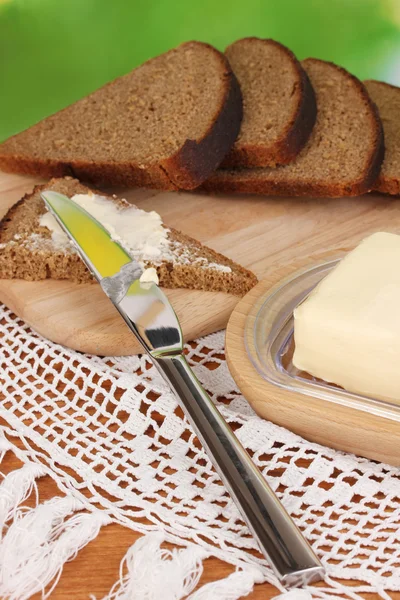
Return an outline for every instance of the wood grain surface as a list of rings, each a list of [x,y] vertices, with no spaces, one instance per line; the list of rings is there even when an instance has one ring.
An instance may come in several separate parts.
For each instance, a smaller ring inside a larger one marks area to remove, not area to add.
[[[36,282],[0,280],[0,299],[37,331],[52,341],[83,352],[102,355],[129,355],[140,352],[141,348],[122,320],[119,314],[97,284],[75,284],[68,281],[45,280]],[[229,294],[178,289],[166,292],[178,315],[185,340],[191,340],[224,328],[231,313],[239,298]],[[11,176],[0,173],[0,219],[7,209],[25,193],[31,190],[34,182],[31,178]],[[140,190],[129,193],[129,199],[139,204],[151,193]]]
[[[179,228],[253,270],[261,278],[265,278],[280,265],[295,261],[301,256],[310,256],[323,250],[352,246],[369,233],[380,230],[400,233],[399,200],[373,195],[357,198],[332,200],[318,199],[280,199],[243,196],[234,198],[205,196],[194,194],[161,193],[149,191],[136,191],[123,194],[143,208],[151,208],[160,213],[167,224]],[[107,593],[118,577],[119,564],[126,551],[139,535],[125,528],[113,525],[102,529],[99,536],[80,552],[75,560],[65,566],[60,582],[51,596],[56,600],[85,600],[93,593],[99,600]],[[25,177],[0,175],[0,200],[4,210],[31,189],[35,180]],[[232,572],[232,567],[216,559],[210,559],[205,562],[204,573],[200,584],[222,578]],[[247,596],[250,600],[269,600],[279,592],[268,584],[256,585],[254,592]],[[58,493],[50,477],[39,482],[40,499],[45,500]],[[9,290],[20,282],[0,282],[0,299],[7,299],[10,304],[14,296]],[[2,471],[6,473],[19,466],[18,459],[9,451],[2,464]],[[379,600],[376,594],[365,594],[367,600]],[[98,311],[99,307],[89,296],[87,301]],[[392,593],[393,600],[400,600],[400,593]],[[295,429],[295,422],[290,422],[288,428]],[[124,346],[122,336],[116,344]],[[40,319],[32,326],[40,328]],[[110,330],[114,317],[110,316]],[[19,295],[24,289],[17,287]],[[39,600],[39,594],[33,598]]]
[[[101,529],[98,537],[81,550],[73,561],[65,564],[59,583],[50,596],[52,600],[88,600],[91,593],[99,600],[105,596],[119,577],[119,569],[120,563],[128,549],[142,535],[118,525],[113,524]],[[215,558],[209,558],[204,563],[204,570],[198,586],[226,577],[235,570],[232,566]],[[246,600],[269,600],[280,594],[279,590],[269,583],[255,585],[253,592],[246,596]],[[46,477],[39,480],[38,487],[40,501],[44,501],[60,494],[51,477]],[[12,452],[8,452],[2,462],[1,471],[6,474],[22,465]],[[367,600],[379,600],[379,595],[370,593],[361,595]],[[400,600],[400,592],[393,592],[388,595],[393,600]],[[358,581],[342,581],[349,587],[357,585]],[[32,596],[32,600],[41,600],[42,595],[38,593]],[[32,498],[24,504],[28,506],[32,505]],[[165,547],[172,548],[172,544],[165,544]],[[21,447],[21,443],[12,441]],[[318,586],[323,584],[314,584]]]
[[[344,199],[281,199],[244,196],[212,196],[194,193],[159,192],[152,190],[111,190],[122,195],[142,208],[159,212],[165,223],[183,231],[254,271],[260,280],[265,278],[272,267],[331,248],[354,245],[368,233],[379,230],[400,232],[399,211],[399,200],[376,195]],[[112,355],[132,354],[139,350],[135,340],[111,304],[96,285],[80,285],[59,281],[26,282],[17,281],[0,281],[0,300],[4,302],[36,330],[52,340],[85,352]],[[230,295],[181,290],[173,290],[167,292],[180,319],[186,340],[223,328],[238,300]],[[0,216],[38,181],[31,178],[0,173]]]
[[[51,600],[88,600],[91,593],[99,600],[105,596],[119,577],[119,569],[120,563],[128,549],[142,535],[118,525],[113,524],[102,528],[97,538],[80,551],[77,558],[65,565],[60,581],[51,595]],[[227,576],[234,571],[234,567],[211,557],[204,562],[204,572],[199,585],[223,578]],[[49,476],[39,480],[38,485],[40,500],[44,501],[60,494],[57,488]],[[250,600],[269,600],[279,593],[276,588],[268,584],[257,585],[253,593],[246,597]],[[3,460],[1,467],[3,473],[7,473],[21,466],[20,462],[13,453],[8,452]],[[32,596],[32,600],[41,600],[42,594],[38,593]],[[32,505],[32,500],[25,502],[27,506]],[[169,543],[164,547],[172,547]],[[138,598],[134,600],[142,600]]]

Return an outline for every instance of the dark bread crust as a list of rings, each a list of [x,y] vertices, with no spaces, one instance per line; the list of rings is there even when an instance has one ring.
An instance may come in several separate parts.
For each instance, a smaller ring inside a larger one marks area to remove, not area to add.
[[[62,193],[87,193],[88,189],[78,181],[69,177],[61,179],[52,179],[48,183],[35,186],[32,192],[25,194],[22,199],[11,207],[0,222],[0,244],[4,244],[4,248],[0,246],[0,279],[23,279],[29,281],[36,281],[49,278],[62,279],[70,279],[77,283],[92,281],[90,272],[77,254],[65,253],[59,250],[54,251],[50,256],[46,251],[33,252],[19,243],[13,243],[14,234],[18,234],[22,242],[31,232],[39,233],[39,229],[35,223],[45,210],[42,202],[43,209],[38,212],[38,195],[47,188]],[[44,239],[51,237],[50,231],[46,230],[40,232]],[[23,215],[23,224],[19,218],[19,214]]]
[[[386,174],[385,173],[385,164],[383,164],[378,177],[373,186],[373,190],[381,192],[386,194],[393,195],[400,195],[400,165],[399,168],[399,177],[392,177]],[[400,87],[385,82],[374,80],[367,80],[363,83],[367,84],[370,82],[374,84],[394,91],[400,95]],[[379,113],[379,107],[378,110]]]
[[[384,133],[383,125],[376,105],[372,100],[364,84],[357,78],[342,68],[338,67],[342,71],[348,74],[358,86],[364,98],[369,105],[372,111],[371,120],[371,127],[373,127],[375,135],[373,149],[371,153],[370,160],[365,172],[365,176],[355,183],[353,187],[354,193],[351,195],[359,195],[371,191],[375,183],[379,176],[384,159],[385,152]]]
[[[265,169],[266,175],[265,180],[261,177],[254,177],[254,169],[241,169],[229,171],[229,177],[223,169],[218,170],[211,178],[202,185],[202,189],[213,192],[258,194],[262,195],[279,196],[341,197],[346,196],[356,196],[369,192],[373,187],[379,175],[384,156],[384,137],[382,123],[376,106],[372,101],[363,83],[343,68],[331,62],[310,58],[302,62],[305,66],[309,63],[320,63],[332,66],[353,82],[359,92],[360,96],[369,109],[369,125],[373,134],[373,140],[371,144],[369,159],[362,173],[352,182],[326,181],[294,181],[274,180],[274,169]],[[258,173],[262,173],[262,169],[257,169]]]
[[[373,187],[373,191],[377,191],[381,192],[385,194],[393,195],[395,196],[400,195],[400,179],[393,178],[380,174]]]
[[[287,137],[281,141],[280,153],[278,159],[278,164],[286,164],[292,162],[304,146],[308,140],[315,123],[317,114],[317,108],[314,90],[307,74],[301,67],[297,60],[300,70],[299,74],[301,78],[301,101],[292,122],[288,127]]]
[[[182,148],[172,157],[161,162],[160,166],[177,189],[193,189],[199,186],[219,165],[236,140],[239,132],[243,114],[242,96],[239,84],[226,58],[223,54],[207,44],[207,46],[219,56],[224,73],[225,94],[221,104],[218,117],[200,141],[187,140]]]
[[[44,178],[72,176],[97,185],[137,187],[147,187],[165,190],[193,189],[199,186],[219,165],[233,144],[239,132],[242,118],[242,99],[239,85],[226,57],[212,46],[201,42],[187,42],[180,47],[187,47],[201,45],[214,54],[220,63],[224,92],[213,123],[199,140],[186,139],[183,145],[171,156],[155,164],[142,166],[131,162],[107,162],[84,160],[35,159],[17,153],[8,153],[0,143],[0,167],[3,171],[37,175]],[[14,136],[3,144],[5,144],[18,136]],[[113,82],[105,85],[110,86]]]
[[[12,239],[18,228],[18,224],[14,218],[19,211],[21,206],[26,204],[29,211],[29,200],[39,193],[47,189],[55,190],[66,195],[70,193],[77,194],[79,193],[84,194],[88,194],[88,188],[80,183],[79,181],[68,176],[60,179],[57,178],[51,179],[48,183],[36,185],[31,192],[27,192],[21,199],[11,206],[7,212],[0,221],[0,244],[6,243]],[[93,187],[91,191],[112,198],[107,194],[101,192]]]
[[[273,45],[289,58],[298,76],[298,85],[296,92],[299,98],[297,109],[288,123],[281,137],[274,143],[273,147],[262,144],[247,144],[243,147],[233,146],[223,161],[222,168],[237,167],[256,167],[275,166],[292,162],[308,140],[316,120],[317,108],[314,90],[307,74],[292,51],[281,43],[271,39],[262,39],[254,37],[249,37],[239,41],[254,41],[268,45]]]
[[[1,145],[0,147],[0,169],[5,172],[39,176],[43,179],[69,177],[78,178],[92,185],[132,187],[146,187],[164,190],[176,190],[177,188],[171,181],[160,165],[150,166],[144,170],[131,163],[114,163],[75,161],[70,162],[47,159],[40,159],[34,160],[17,154],[13,155],[1,155]]]

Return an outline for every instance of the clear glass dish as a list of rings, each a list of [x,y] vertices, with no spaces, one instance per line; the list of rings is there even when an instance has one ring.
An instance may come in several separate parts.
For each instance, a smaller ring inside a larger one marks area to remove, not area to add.
[[[342,256],[338,256],[331,260],[299,271],[265,294],[252,308],[247,318],[245,329],[245,346],[251,361],[258,373],[267,381],[288,391],[303,395],[306,402],[308,396],[315,397],[330,402],[353,408],[400,422],[400,406],[390,402],[348,392],[336,386],[314,378],[307,373],[299,371],[292,363],[294,346],[293,335],[293,311],[338,262]]]

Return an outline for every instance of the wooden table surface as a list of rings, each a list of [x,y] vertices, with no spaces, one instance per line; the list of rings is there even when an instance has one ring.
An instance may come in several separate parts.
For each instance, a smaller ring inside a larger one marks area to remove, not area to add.
[[[53,600],[88,600],[90,594],[94,594],[98,600],[107,594],[112,586],[119,577],[119,565],[128,549],[142,535],[118,525],[112,524],[102,528],[97,538],[80,551],[76,559],[65,565],[60,581],[51,595]],[[234,571],[234,567],[214,558],[210,558],[204,562],[204,572],[199,585],[226,577]],[[40,501],[44,501],[59,494],[57,487],[51,477],[46,477],[39,480],[38,485]],[[275,587],[267,584],[257,585],[254,592],[246,597],[252,600],[268,600],[280,593]],[[1,471],[5,474],[12,470],[20,467],[21,463],[10,450],[5,456],[1,465]],[[36,600],[40,600],[42,594],[35,594],[32,598]],[[169,543],[165,547],[172,547]],[[26,504],[30,504],[29,500]]]
[[[112,524],[101,529],[98,537],[81,550],[76,558],[65,565],[59,582],[51,596],[52,600],[88,600],[91,593],[99,600],[105,596],[119,577],[119,569],[120,563],[128,549],[142,535],[118,525]],[[209,582],[224,578],[235,570],[232,566],[215,558],[209,558],[204,563],[204,571],[198,587]],[[268,600],[279,595],[279,591],[272,585],[266,583],[256,585],[253,592],[245,597],[249,600]],[[39,480],[38,487],[41,502],[60,494],[57,487],[51,477],[46,477]],[[5,456],[1,465],[1,471],[5,474],[21,466],[20,462],[10,450]],[[363,594],[365,600],[380,600],[378,594]],[[400,600],[400,592],[390,593],[392,600]],[[35,594],[31,599],[36,600],[41,600],[41,594]],[[353,582],[342,582],[349,586],[357,585]],[[169,543],[165,547],[172,547]]]
[[[151,197],[151,208],[161,213],[170,212],[170,223],[181,227],[185,232],[198,238],[246,266],[251,266],[260,278],[278,261],[290,262],[300,255],[307,256],[327,248],[339,248],[352,246],[368,234],[381,229],[399,233],[398,211],[400,207],[400,200],[371,195],[360,198],[340,199],[327,202],[319,199],[265,199],[246,197],[229,199],[229,211],[225,200],[191,194],[173,195],[174,202],[167,202],[166,194],[158,194]],[[129,547],[139,536],[132,531],[115,525],[111,525],[102,529],[97,539],[88,544],[78,555],[76,559],[65,566],[61,579],[51,597],[55,599],[87,600],[92,593],[100,600],[108,591],[119,577],[119,564]],[[200,583],[221,579],[233,571],[232,567],[216,559],[207,559]],[[8,176],[4,184],[10,195],[10,204],[21,197],[21,185],[27,189],[32,186],[33,180],[25,177],[23,184],[14,176]],[[280,593],[271,584],[256,585],[254,592],[246,597],[252,600],[267,600]],[[39,488],[41,502],[57,494],[56,485],[48,478],[40,481]],[[1,472],[6,473],[20,465],[12,453],[8,452],[1,466]],[[146,209],[147,196],[137,204]],[[368,594],[365,598],[379,600],[376,594]],[[390,595],[395,600],[400,600],[400,593]],[[222,224],[225,234],[220,236]]]

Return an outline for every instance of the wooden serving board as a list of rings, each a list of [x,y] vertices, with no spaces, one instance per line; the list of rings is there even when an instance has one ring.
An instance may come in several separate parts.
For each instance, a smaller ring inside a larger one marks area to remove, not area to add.
[[[162,192],[136,189],[132,190],[113,190],[144,209],[158,211],[166,224],[181,230],[254,271],[260,280],[266,277],[270,269],[281,263],[287,263],[298,257],[318,253],[328,248],[340,248],[354,245],[368,233],[380,230],[400,232],[400,200],[376,195],[337,200],[315,199],[288,199],[245,196],[214,196],[197,193]],[[96,284],[78,285],[61,281],[30,282],[2,280],[0,284],[0,300],[44,336],[54,341],[81,351],[106,355],[127,355],[139,351],[134,339],[108,300]],[[238,299],[230,295],[182,290],[166,291],[182,323],[184,335],[187,340],[224,328]],[[38,179],[0,173],[0,216],[36,184]]]
[[[226,335],[226,353],[229,369],[237,384],[243,394],[259,416],[285,427],[311,441],[397,466],[400,465],[400,447],[398,442],[400,435],[400,422],[348,406],[342,405],[281,388],[263,378],[256,369],[251,361],[245,346],[245,327],[254,327],[255,317],[265,298],[274,288],[280,286],[284,280],[299,271],[332,258],[331,252],[325,256],[321,255],[315,260],[308,258],[298,260],[293,263],[279,266],[273,270],[241,300],[233,311],[228,324]],[[250,338],[247,343],[252,343]]]

